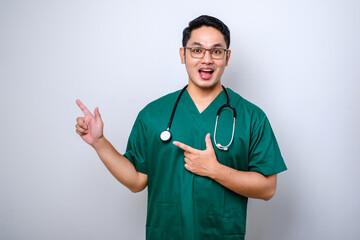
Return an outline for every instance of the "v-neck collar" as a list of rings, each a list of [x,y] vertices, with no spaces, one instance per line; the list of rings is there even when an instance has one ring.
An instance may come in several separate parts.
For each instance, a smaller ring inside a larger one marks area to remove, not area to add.
[[[188,104],[188,110],[198,115],[204,116],[205,115],[212,114],[217,112],[220,106],[221,106],[227,102],[226,95],[223,89],[208,106],[200,113],[193,100],[187,90],[188,89],[186,89],[183,94],[184,95],[184,99]]]

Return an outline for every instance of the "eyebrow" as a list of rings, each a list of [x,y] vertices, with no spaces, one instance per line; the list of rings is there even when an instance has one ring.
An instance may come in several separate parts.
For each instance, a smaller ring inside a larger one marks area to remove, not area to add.
[[[214,43],[213,47],[224,47],[223,44],[219,43],[215,44]]]
[[[198,42],[194,42],[190,45],[195,46],[204,46],[200,43]]]
[[[201,43],[197,42],[194,42],[190,45],[195,46],[193,45],[198,46],[204,47],[203,46]],[[217,43],[212,46],[213,47],[224,47],[223,44],[219,43]]]

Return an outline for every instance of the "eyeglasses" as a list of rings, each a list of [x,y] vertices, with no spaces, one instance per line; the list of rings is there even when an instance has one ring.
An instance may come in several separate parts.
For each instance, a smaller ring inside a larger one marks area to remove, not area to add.
[[[225,55],[225,53],[229,50],[225,49],[219,48],[208,49],[200,47],[184,47],[184,49],[189,49],[190,51],[190,55],[194,58],[200,59],[204,57],[207,50],[208,51],[209,51],[212,58],[215,59],[222,59]]]

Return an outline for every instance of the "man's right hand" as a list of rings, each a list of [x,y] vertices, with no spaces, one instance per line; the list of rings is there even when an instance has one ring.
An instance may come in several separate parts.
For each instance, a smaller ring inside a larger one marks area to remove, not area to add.
[[[144,189],[147,185],[147,175],[143,173],[137,171],[132,163],[125,157],[117,152],[115,148],[107,141],[103,135],[103,122],[100,115],[98,108],[95,108],[94,115],[90,112],[80,100],[76,100],[77,104],[84,113],[84,117],[77,117],[76,131],[82,138],[85,142],[91,145],[95,149],[99,156],[102,161],[115,178],[133,192],[138,192]]]
[[[75,120],[77,121],[76,127],[76,131],[81,137],[84,141],[92,146],[103,137],[103,122],[100,115],[98,107],[94,109],[94,116],[78,98],[76,101],[77,104],[84,114],[84,117],[79,117]]]

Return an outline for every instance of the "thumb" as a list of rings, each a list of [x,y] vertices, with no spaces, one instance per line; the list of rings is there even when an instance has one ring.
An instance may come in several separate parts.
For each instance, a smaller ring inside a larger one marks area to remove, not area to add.
[[[209,149],[213,150],[213,147],[212,142],[210,137],[210,133],[208,133],[205,138],[206,146],[206,150],[210,150]]]
[[[97,120],[101,120],[101,116],[99,112],[99,107],[96,107],[94,111],[94,115],[96,120],[99,121]]]
[[[94,116],[96,117],[100,117],[99,108],[100,107],[96,107],[94,111]]]

